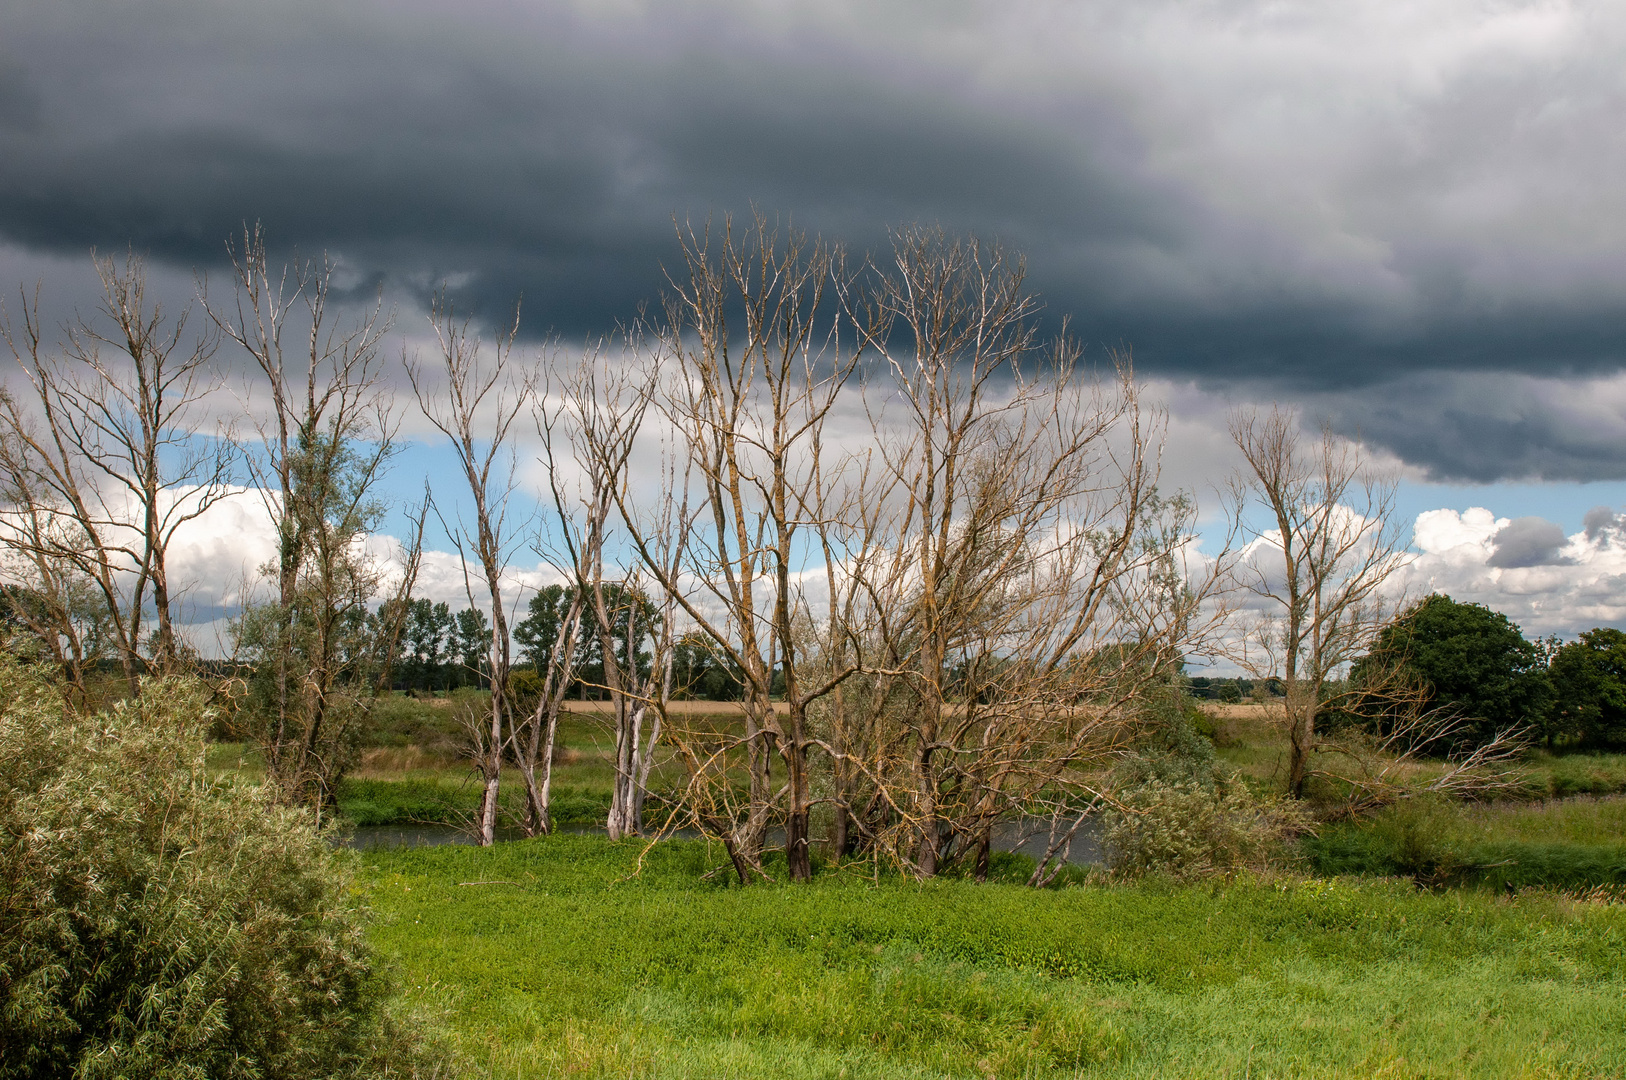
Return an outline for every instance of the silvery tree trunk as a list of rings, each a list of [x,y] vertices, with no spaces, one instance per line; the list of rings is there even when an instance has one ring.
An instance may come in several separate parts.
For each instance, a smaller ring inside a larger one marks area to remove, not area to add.
[[[607,825],[611,839],[644,835],[643,810],[650,772],[670,698],[675,639],[672,627],[674,605],[669,600],[659,618],[641,620],[655,625],[640,627],[639,609],[645,607],[642,589],[635,583],[627,594],[624,638],[626,664],[606,651],[607,676],[612,662],[620,670],[606,680],[612,687],[614,724],[615,774]],[[637,669],[637,646],[646,635],[654,643],[648,671]]]
[[[491,612],[489,725],[475,733],[476,764],[482,774],[483,794],[476,824],[480,845],[495,843],[502,767],[511,738],[511,650],[501,578],[512,553],[506,515],[515,486],[515,460],[511,440],[513,424],[534,394],[534,375],[521,364],[515,365],[513,351],[518,329],[518,313],[487,356],[467,317],[459,322],[443,293],[434,303],[430,317],[440,347],[439,368],[432,375],[415,359],[406,363],[407,373],[423,415],[447,437],[462,471],[470,501],[472,522],[452,521],[448,530],[460,554],[473,550]],[[465,589],[472,605],[475,594],[464,557]],[[497,466],[506,466],[506,474],[492,475]]]

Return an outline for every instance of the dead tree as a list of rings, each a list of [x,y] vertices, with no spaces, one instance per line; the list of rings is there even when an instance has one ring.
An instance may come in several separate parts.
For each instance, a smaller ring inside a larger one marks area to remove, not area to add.
[[[1287,787],[1294,797],[1302,797],[1318,740],[1316,717],[1327,705],[1330,685],[1347,666],[1367,651],[1399,601],[1384,594],[1391,577],[1408,561],[1403,532],[1394,521],[1394,485],[1367,470],[1358,448],[1325,431],[1309,446],[1302,441],[1295,416],[1275,407],[1265,416],[1249,409],[1233,415],[1230,432],[1247,463],[1231,483],[1237,518],[1251,538],[1237,567],[1244,587],[1256,598],[1251,621],[1232,649],[1234,658],[1256,678],[1281,677],[1284,693],[1283,720],[1291,748]],[[1248,513],[1256,506],[1261,516],[1256,524]]]
[[[471,334],[468,320],[458,321],[443,294],[434,304],[430,317],[440,346],[440,363],[433,379],[417,360],[407,361],[406,370],[422,413],[448,440],[463,475],[472,505],[472,528],[460,520],[447,529],[466,567],[466,554],[472,549],[482,575],[485,597],[491,609],[490,680],[491,690],[488,723],[475,725],[475,759],[483,780],[483,794],[477,823],[479,843],[488,846],[494,843],[504,751],[511,738],[511,648],[501,580],[514,543],[508,527],[508,510],[514,487],[513,423],[528,406],[533,390],[530,373],[517,371],[512,359],[519,317],[491,343],[488,358],[482,356],[483,340]],[[471,605],[475,595],[465,576]]]
[[[123,261],[94,259],[104,296],[99,317],[76,319],[56,349],[43,342],[36,296],[23,300],[21,328],[5,322],[3,334],[28,384],[26,402],[8,394],[0,400],[0,464],[16,515],[6,523],[0,542],[38,569],[52,563],[76,580],[90,583],[100,595],[129,695],[136,696],[143,671],[173,672],[187,651],[176,632],[176,609],[185,586],[170,577],[168,550],[178,532],[228,493],[232,462],[224,432],[200,432],[204,404],[222,385],[212,363],[217,341],[211,333],[188,333],[189,309],[171,320],[147,296],[144,264],[132,254]],[[60,571],[41,571],[48,582]]]
[[[318,816],[333,805],[339,781],[354,754],[354,738],[386,683],[398,646],[421,547],[423,514],[394,574],[361,546],[382,518],[379,484],[395,449],[395,426],[378,346],[389,324],[377,302],[352,322],[342,323],[330,309],[333,263],[326,261],[273,266],[257,228],[229,249],[236,276],[231,300],[203,304],[215,325],[253,358],[259,376],[246,391],[246,403],[255,438],[239,445],[277,534],[277,559],[263,571],[275,584],[275,600],[246,609],[237,629],[237,648],[252,670],[255,689],[247,708],[248,736],[263,749],[269,784],[287,799],[313,807]]]
[[[106,606],[97,587],[72,563],[45,554],[62,542],[48,534],[57,525],[47,513],[26,509],[26,503],[0,490],[0,499],[17,509],[8,526],[18,532],[22,541],[6,554],[3,571],[10,583],[0,588],[4,620],[13,633],[7,646],[21,655],[35,654],[61,673],[67,703],[74,708],[90,708],[92,689],[88,677],[110,653],[112,643]],[[0,479],[11,473],[7,441],[0,437]]]
[[[595,598],[595,616],[601,630],[601,641],[608,645],[613,629],[617,648],[605,650],[607,673],[611,664],[617,669],[614,679],[624,690],[611,698],[614,711],[614,783],[607,825],[611,839],[645,835],[644,809],[657,748],[661,745],[672,693],[676,603],[666,594],[658,606],[646,596],[640,576],[635,575],[622,586],[626,600],[613,627],[606,606],[596,600],[604,591],[599,589]],[[639,643],[647,637],[652,647],[648,665],[639,662]]]
[[[559,627],[531,736],[546,731],[550,745],[578,636],[590,632],[597,640],[603,661],[603,685],[611,711],[614,775],[607,827],[612,838],[641,834],[649,774],[666,719],[671,689],[675,599],[664,591],[660,600],[649,599],[640,572],[606,567],[611,512],[618,502],[631,506],[632,465],[659,372],[641,366],[642,341],[635,331],[620,339],[620,350],[603,341],[573,368],[551,380],[537,419],[554,506],[552,538],[537,549],[570,583],[572,602]],[[640,497],[650,529],[646,547],[672,579],[678,575],[691,523],[686,499],[678,497],[677,467],[668,455],[663,493],[653,501]],[[574,470],[567,473],[562,456],[567,452]],[[646,644],[651,648],[647,663],[639,659]]]
[[[1458,799],[1492,799],[1516,792],[1526,780],[1511,763],[1526,747],[1526,729],[1511,727],[1500,730],[1484,743],[1468,742],[1462,737],[1475,727],[1473,720],[1456,704],[1432,705],[1433,689],[1410,668],[1405,652],[1376,648],[1359,659],[1348,677],[1329,687],[1318,715],[1340,718],[1332,731],[1316,730],[1314,765],[1307,774],[1318,779],[1333,798],[1323,811],[1329,817],[1354,817],[1419,795],[1440,795]]]
[[[662,417],[681,441],[697,495],[698,521],[676,563],[658,553],[650,520],[618,495],[618,509],[649,576],[744,677],[742,750],[749,792],[741,814],[728,810],[726,841],[737,862],[757,874],[769,821],[779,804],[791,878],[811,879],[810,815],[814,799],[809,752],[816,747],[808,708],[839,684],[844,672],[806,680],[796,626],[805,609],[799,577],[809,563],[804,547],[827,522],[817,516],[823,425],[859,358],[855,341],[842,342],[836,295],[845,273],[839,251],[790,230],[781,238],[759,214],[738,235],[726,221],[721,236],[683,231],[684,268],[672,281],[661,334],[668,371],[658,400]],[[706,777],[724,784],[732,748],[692,749],[679,755],[692,766],[691,787]],[[775,757],[785,770],[783,804],[771,783]],[[723,821],[708,811],[700,824],[717,832]],[[782,681],[783,715],[773,703],[776,676]],[[728,800],[702,799],[716,811]]]
[[[1143,405],[1126,356],[1100,381],[1086,376],[1071,342],[1040,340],[1020,261],[999,249],[916,228],[897,235],[892,262],[875,273],[865,304],[865,335],[886,364],[867,388],[877,450],[860,503],[876,515],[843,560],[857,584],[844,613],[846,646],[861,672],[842,692],[842,762],[855,772],[846,810],[865,847],[924,878],[968,856],[985,875],[995,825],[1059,799],[1058,808],[1092,800],[1087,771],[1106,762],[1136,725],[1148,689],[1167,683],[1208,626],[1202,603],[1214,592],[1214,572],[1186,560],[1194,514],[1190,501],[1157,494],[1160,413]]]
[[[532,547],[562,580],[568,602],[560,616],[545,664],[536,706],[519,720],[514,735],[515,751],[526,788],[527,810],[524,828],[529,836],[551,831],[551,783],[559,721],[568,689],[577,676],[575,664],[586,621],[590,584],[600,571],[607,518],[612,510],[612,476],[625,462],[602,462],[583,442],[581,417],[584,409],[590,414],[597,394],[592,390],[595,367],[602,358],[602,350],[586,353],[567,376],[554,375],[555,363],[538,374],[539,386],[533,400],[533,417],[542,454],[539,461],[548,476],[551,511],[542,515],[547,526],[536,530]]]

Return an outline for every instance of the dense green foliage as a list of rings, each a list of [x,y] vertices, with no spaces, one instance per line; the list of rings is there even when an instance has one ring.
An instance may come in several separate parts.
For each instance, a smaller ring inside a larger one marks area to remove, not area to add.
[[[716,657],[714,647],[702,633],[684,634],[674,646],[672,694],[676,700],[738,700],[743,692],[743,676],[734,666]],[[521,663],[540,673],[547,668],[571,603],[571,594],[561,585],[548,585],[537,591],[529,600],[526,617],[514,625],[513,636]],[[638,646],[637,670],[646,674],[651,660],[647,638],[659,634],[661,615],[653,601],[643,593],[617,584],[604,587],[606,609],[613,625],[624,625],[627,612],[636,604],[637,621],[645,640]],[[578,636],[573,663],[572,695],[583,695],[583,687],[600,687],[604,681],[603,649],[596,634],[585,629]],[[624,639],[616,642],[617,656],[625,669],[633,667]],[[598,691],[589,689],[586,693],[596,697]],[[583,627],[593,626],[589,618]]]
[[[1586,745],[1597,746],[1626,745],[1626,633],[1613,628],[1597,628],[1582,634],[1578,640],[1557,649],[1549,666],[1549,675],[1554,691],[1551,726],[1554,735]]]
[[[1524,639],[1518,627],[1503,615],[1478,604],[1458,602],[1442,594],[1429,595],[1381,631],[1368,658],[1356,665],[1351,677],[1358,683],[1367,670],[1387,670],[1390,665],[1404,665],[1429,688],[1425,708],[1452,708],[1465,722],[1454,743],[1471,745],[1486,742],[1499,731],[1532,725],[1539,727],[1548,710],[1552,692],[1548,682],[1541,647]]]
[[[404,1045],[382,1010],[386,988],[365,945],[348,862],[306,823],[305,814],[272,806],[256,786],[210,777],[204,763],[202,696],[195,685],[179,680],[146,683],[140,699],[87,718],[64,712],[58,690],[13,661],[0,659],[0,1077],[131,1077],[292,1078],[374,1074]]]
[[[642,591],[614,582],[600,586],[610,626],[624,630],[630,614],[635,629],[634,640],[629,644],[624,633],[617,634],[612,655],[625,671],[648,672],[652,657],[648,645],[659,635],[662,615],[653,601]],[[546,671],[574,599],[573,593],[560,584],[543,586],[529,598],[526,617],[514,625],[512,635],[518,650],[518,663],[538,673]],[[569,696],[602,697],[606,678],[603,647],[590,614],[584,613],[575,638]]]
[[[440,1011],[485,1074],[497,1077],[859,1077],[1292,1076],[1534,1077],[1613,1076],[1626,1069],[1626,908],[1527,893],[1511,904],[1493,894],[1419,892],[1409,882],[1237,882],[1223,887],[1095,886],[1043,891],[942,879],[921,883],[825,868],[812,886],[728,886],[720,848],[557,837],[497,847],[370,852],[372,904],[385,913],[374,940],[398,956],[419,1001]]]
[[[486,613],[474,608],[465,608],[454,615],[447,604],[419,598],[408,601],[400,652],[394,667],[392,683],[396,688],[411,690],[448,690],[468,686],[484,686],[489,676],[489,654],[491,646],[491,629]]]

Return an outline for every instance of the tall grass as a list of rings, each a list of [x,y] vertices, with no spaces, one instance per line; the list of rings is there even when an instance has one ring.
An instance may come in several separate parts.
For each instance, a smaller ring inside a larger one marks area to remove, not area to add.
[[[1535,798],[1562,798],[1580,795],[1604,795],[1626,793],[1626,754],[1586,753],[1556,755],[1541,751],[1531,751],[1522,763],[1529,781],[1529,795]]]
[[[1324,874],[1406,875],[1425,885],[1479,884],[1498,888],[1540,886],[1577,887],[1626,883],[1626,799],[1615,797],[1532,804],[1505,803],[1471,806],[1419,801],[1392,806],[1370,821],[1336,826],[1305,842],[1304,850],[1314,870]]]
[[[353,825],[368,826],[419,824],[462,824],[472,819],[480,804],[481,790],[467,778],[467,769],[402,779],[351,778],[341,784],[338,800],[340,813]],[[562,783],[553,789],[550,802],[550,818],[557,825],[602,824],[608,813],[607,794]],[[524,794],[517,778],[500,789],[499,804],[509,819],[518,820],[524,816]]]
[[[563,836],[484,849],[448,848],[369,854],[372,905],[382,914],[372,939],[397,958],[418,1001],[439,1010],[471,1059],[493,1076],[675,1077],[1142,1076],[1618,1076],[1626,1072],[1626,909],[1544,896],[1508,901],[1476,893],[1428,894],[1399,882],[1241,882],[1217,888],[1150,884],[1046,891],[954,881],[910,882],[827,869],[811,887],[726,885],[721,851],[696,841],[644,845]]]

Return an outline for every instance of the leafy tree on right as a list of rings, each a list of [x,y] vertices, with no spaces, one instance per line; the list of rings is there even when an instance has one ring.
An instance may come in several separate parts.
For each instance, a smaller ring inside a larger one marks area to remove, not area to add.
[[[1626,744],[1626,633],[1614,628],[1596,628],[1581,635],[1577,641],[1563,645],[1554,652],[1549,669],[1553,698],[1548,727],[1549,740],[1559,739],[1584,746],[1602,747]]]
[[[1358,682],[1366,672],[1400,663],[1426,687],[1424,709],[1452,709],[1463,719],[1453,730],[1451,749],[1484,744],[1509,728],[1542,726],[1554,694],[1548,679],[1541,645],[1526,640],[1518,627],[1504,615],[1479,604],[1459,602],[1437,592],[1420,601],[1379,632],[1369,655],[1354,665],[1351,677]]]

